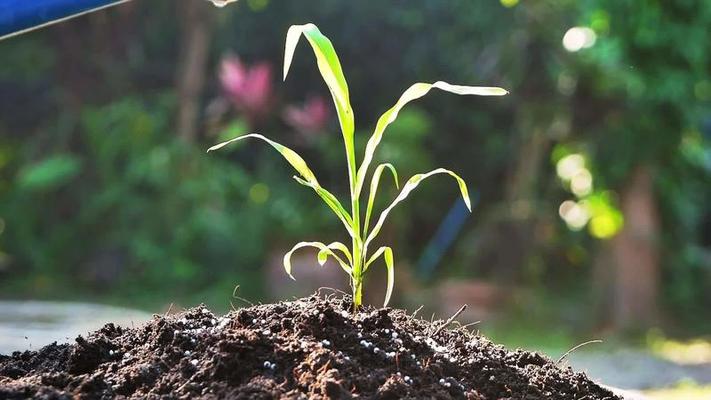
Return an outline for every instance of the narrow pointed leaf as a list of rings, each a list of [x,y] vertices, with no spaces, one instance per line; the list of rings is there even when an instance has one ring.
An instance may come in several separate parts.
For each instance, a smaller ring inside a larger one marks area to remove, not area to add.
[[[372,256],[370,256],[364,266],[364,272],[365,274],[368,270],[370,265],[374,263],[385,251],[387,247],[383,246],[378,249]]]
[[[296,47],[301,36],[305,37],[311,46],[317,61],[318,68],[333,98],[344,140],[349,170],[349,179],[353,188],[356,177],[356,167],[354,143],[354,132],[355,128],[353,111],[350,103],[348,86],[338,57],[331,41],[325,36],[320,31],[314,24],[292,25],[287,34],[284,64],[284,80],[288,75]]]
[[[321,250],[318,252],[317,259],[317,260],[320,266],[323,266],[326,262],[328,258],[329,252],[326,250]]]
[[[313,189],[341,220],[351,236],[355,235],[352,229],[352,220],[349,214],[335,196],[325,189],[320,186],[315,176],[306,163],[298,154],[289,148],[259,134],[250,134],[238,137],[211,147],[208,152],[215,151],[235,142],[248,138],[256,138],[267,142],[279,152],[292,166],[302,177],[295,176],[295,179],[300,183]]]
[[[384,259],[387,270],[387,282],[386,295],[383,307],[387,306],[390,300],[392,293],[394,285],[394,260],[392,248],[385,246],[378,249],[370,258],[365,265],[364,272],[366,272],[371,264],[376,261],[382,255]]]
[[[348,263],[352,265],[353,261],[351,253],[347,246],[342,243],[338,242],[334,242],[330,244],[329,243],[328,248],[335,250],[338,250],[342,252],[348,261]]]
[[[337,101],[344,105],[349,103],[349,90],[342,69],[341,65],[331,41],[323,34],[316,25],[310,23],[308,24],[291,26],[288,31],[286,40],[283,79],[286,80],[292,63],[296,47],[301,36],[306,37],[314,52],[321,75]]]
[[[326,247],[329,249],[324,249],[320,250],[318,256],[318,260],[321,266],[323,266],[327,260],[327,259],[333,253],[329,250],[338,250],[342,252],[348,262],[349,265],[352,265],[352,257],[348,248],[343,244],[339,242],[333,242]]]
[[[249,138],[256,138],[265,141],[278,151],[301,176],[305,180],[314,185],[319,186],[318,182],[315,176],[301,156],[289,148],[259,134],[247,134],[216,145],[208,149],[208,152],[218,150],[230,144]]]
[[[294,276],[292,274],[291,258],[294,252],[305,247],[312,247],[319,250],[319,263],[321,263],[321,252],[325,252],[329,256],[334,257],[344,271],[350,275],[352,272],[350,266],[343,261],[340,257],[327,246],[320,242],[299,242],[291,250],[284,255],[283,264],[286,272],[291,278],[295,280]]]
[[[471,203],[466,184],[463,179],[453,172],[447,169],[439,168],[428,173],[415,175],[409,179],[397,197],[381,214],[376,224],[366,239],[364,246],[364,252],[366,251],[369,244],[379,233],[388,215],[392,210],[396,206],[407,198],[411,191],[415,189],[423,180],[437,174],[447,174],[453,177],[457,181],[462,196],[468,209],[471,211]]]
[[[337,198],[327,190],[322,187],[313,184],[302,179],[295,175],[294,178],[298,183],[313,189],[336,215],[341,221],[351,237],[355,235],[352,228],[353,223],[350,215]]]
[[[394,260],[393,253],[392,249],[388,247],[384,253],[384,257],[387,270],[387,283],[386,294],[383,307],[387,307],[391,298],[392,293],[394,285]]]
[[[440,81],[433,84],[423,83],[416,83],[406,90],[396,104],[379,118],[374,132],[367,144],[363,161],[357,173],[355,196],[359,195],[362,189],[367,171],[377,148],[387,127],[395,121],[402,108],[410,102],[418,99],[424,96],[430,92],[432,88],[437,88],[441,90],[460,95],[501,96],[509,93],[505,90],[497,87],[478,87],[453,85]]]
[[[389,163],[385,163],[378,165],[375,170],[373,176],[371,180],[369,196],[367,205],[363,231],[364,232],[364,236],[367,235],[368,229],[373,207],[381,176],[386,167],[392,172],[395,183],[395,187],[399,189],[399,185],[397,172],[393,165]]]

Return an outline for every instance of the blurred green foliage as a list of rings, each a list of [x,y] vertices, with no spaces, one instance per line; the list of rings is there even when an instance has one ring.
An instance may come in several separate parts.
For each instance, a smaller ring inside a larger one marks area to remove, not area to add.
[[[74,154],[52,149],[40,161],[26,162],[22,152],[17,155],[19,172],[6,183],[1,210],[6,226],[12,227],[3,234],[3,245],[12,259],[6,272],[23,284],[19,289],[40,297],[84,293],[88,297],[115,295],[134,305],[149,305],[162,297],[190,301],[211,301],[225,307],[234,286],[242,283],[240,294],[253,297],[260,296],[261,262],[269,244],[270,226],[277,225],[286,233],[301,231],[308,210],[297,209],[305,202],[268,202],[270,195],[299,199],[268,171],[274,167],[267,162],[255,164],[250,172],[224,159],[208,158],[200,147],[186,145],[170,136],[169,116],[173,113],[171,96],[158,96],[147,100],[126,97],[103,106],[84,107],[71,139]],[[33,154],[32,140],[20,147]],[[51,147],[63,147],[53,138]]]
[[[454,275],[505,282],[551,293],[577,315],[590,315],[589,282],[605,242],[586,230],[572,231],[558,214],[564,200],[579,200],[556,174],[557,151],[583,154],[595,188],[589,200],[615,223],[619,223],[620,197],[636,167],[651,170],[661,223],[657,246],[661,249],[663,304],[677,319],[698,325],[711,311],[711,113],[711,4],[705,0],[631,1],[541,1],[399,0],[387,2],[261,0],[240,2],[215,12],[206,89],[203,119],[210,120],[213,101],[221,95],[216,71],[221,56],[232,51],[248,62],[281,65],[284,32],[292,24],[313,21],[334,41],[349,80],[354,108],[361,117],[356,133],[362,147],[377,118],[411,82],[440,79],[474,85],[488,83],[508,88],[512,95],[499,102],[436,95],[408,109],[391,129],[379,155],[398,164],[403,177],[439,165],[460,171],[478,199],[474,213],[438,271],[440,276]],[[173,2],[163,0],[102,13],[101,23],[85,18],[0,43],[0,216],[4,230],[0,235],[0,291],[54,297],[60,290],[160,301],[205,299],[238,283],[254,298],[261,298],[266,253],[303,234],[338,228],[323,218],[310,195],[284,181],[281,161],[263,149],[237,147],[229,156],[205,157],[204,148],[249,127],[242,115],[233,112],[215,124],[202,124],[197,144],[183,144],[174,136],[175,102],[174,81],[179,29]],[[334,120],[326,134],[304,143],[278,116],[283,104],[301,103],[308,93],[327,96],[309,57],[296,57],[293,74],[304,78],[275,84],[274,112],[258,128],[302,153],[323,183],[339,195],[348,193],[339,171],[346,170]],[[430,205],[454,202],[456,190],[440,185],[424,187],[394,217],[387,237],[413,265],[448,210]],[[589,27],[595,34],[594,45],[568,52],[561,41],[571,27]]]
[[[707,311],[711,305],[709,296],[711,265],[709,235],[711,228],[711,165],[709,161],[711,133],[709,129],[711,97],[706,93],[711,74],[711,6],[708,2],[681,0],[648,2],[642,8],[633,2],[610,1],[588,3],[581,7],[579,22],[590,26],[597,32],[599,44],[581,56],[582,67],[575,78],[579,86],[574,97],[576,102],[589,102],[591,97],[600,104],[595,107],[595,115],[590,115],[580,124],[586,128],[583,137],[593,147],[600,174],[609,186],[624,186],[626,174],[639,165],[647,166],[654,172],[656,194],[659,199],[663,228],[658,242],[663,248],[663,286],[668,304],[692,318]]]

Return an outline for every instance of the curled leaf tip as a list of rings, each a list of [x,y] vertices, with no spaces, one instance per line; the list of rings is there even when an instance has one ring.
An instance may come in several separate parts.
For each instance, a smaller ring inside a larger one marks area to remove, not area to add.
[[[328,253],[323,250],[320,250],[317,256],[317,260],[320,266],[322,267],[324,266],[326,262],[328,257]]]
[[[503,96],[509,94],[509,91],[505,89],[498,87],[482,87],[484,88],[480,88],[481,92],[476,94],[494,96]]]

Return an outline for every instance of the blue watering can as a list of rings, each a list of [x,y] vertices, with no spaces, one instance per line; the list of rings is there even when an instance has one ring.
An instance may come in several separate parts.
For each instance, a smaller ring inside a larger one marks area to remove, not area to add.
[[[0,39],[16,35],[77,16],[125,2],[130,0],[0,0]]]
[[[131,0],[0,0],[0,40],[5,38],[23,33],[74,17],[130,1]],[[237,0],[208,0],[218,6],[222,6]]]

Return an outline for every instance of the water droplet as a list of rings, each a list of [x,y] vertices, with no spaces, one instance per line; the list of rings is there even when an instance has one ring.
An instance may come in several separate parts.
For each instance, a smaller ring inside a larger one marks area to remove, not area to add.
[[[223,7],[230,3],[238,1],[236,0],[207,0],[210,1],[216,6],[219,7]]]

